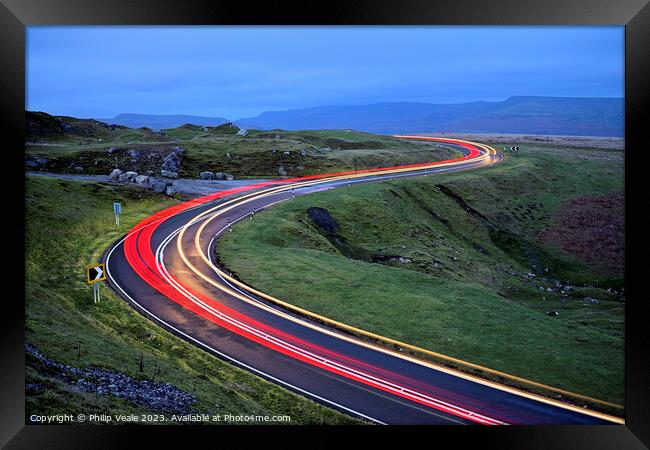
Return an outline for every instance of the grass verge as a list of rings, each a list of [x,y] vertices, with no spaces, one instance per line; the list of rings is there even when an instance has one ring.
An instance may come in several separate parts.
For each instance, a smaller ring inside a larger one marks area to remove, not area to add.
[[[26,340],[52,360],[77,367],[99,367],[124,373],[135,378],[167,382],[195,396],[196,400],[194,407],[198,413],[219,414],[290,415],[292,424],[340,424],[359,423],[357,420],[292,393],[221,361],[163,330],[141,316],[110,291],[102,286],[102,301],[95,305],[92,301],[92,289],[85,283],[85,266],[95,261],[107,247],[140,220],[175,201],[134,187],[97,183],[87,183],[28,177],[26,181]],[[103,414],[152,413],[113,396],[79,392],[65,382],[38,371],[31,358],[27,358],[26,378],[28,384],[38,384],[45,388],[26,396],[26,420],[32,414],[90,413]],[[115,227],[111,204],[115,200],[123,204],[122,224],[119,230]],[[138,367],[142,357],[143,371]]]

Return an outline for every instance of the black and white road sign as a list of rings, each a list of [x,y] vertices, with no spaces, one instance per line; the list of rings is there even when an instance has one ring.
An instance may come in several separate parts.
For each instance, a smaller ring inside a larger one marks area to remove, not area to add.
[[[87,278],[88,284],[93,284],[106,279],[105,268],[104,262],[100,264],[94,264],[87,267]]]

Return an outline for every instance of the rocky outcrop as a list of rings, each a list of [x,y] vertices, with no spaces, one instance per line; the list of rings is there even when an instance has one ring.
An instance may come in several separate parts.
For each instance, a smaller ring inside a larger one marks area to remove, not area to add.
[[[327,209],[319,207],[310,207],[307,211],[308,215],[313,222],[328,233],[333,233],[337,231],[339,226],[335,219],[332,217]]]
[[[241,136],[248,136],[249,133],[247,129],[243,128],[241,128],[236,134],[236,135]]]
[[[178,173],[180,169],[181,163],[181,159],[178,153],[182,154],[180,146],[175,148],[175,149],[163,158],[163,163],[161,169],[161,174],[163,177],[174,178],[178,178]]]
[[[30,344],[26,344],[26,352],[32,359],[31,365],[40,372],[47,373],[49,377],[54,377],[76,390],[97,395],[110,395],[125,400],[134,404],[161,412],[174,413],[191,413],[196,400],[193,396],[168,383],[137,379],[123,373],[100,368],[88,367],[82,369],[57,362],[46,357]]]

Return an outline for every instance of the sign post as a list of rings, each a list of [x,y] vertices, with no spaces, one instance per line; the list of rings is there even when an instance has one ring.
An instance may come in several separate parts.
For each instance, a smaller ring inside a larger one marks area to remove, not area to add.
[[[87,282],[93,286],[94,303],[98,303],[100,301],[99,282],[106,280],[105,267],[105,263],[100,263],[87,266]]]
[[[114,212],[116,221],[116,226],[119,226],[119,217],[122,211],[121,205],[122,204],[118,202],[114,202],[113,205]]]

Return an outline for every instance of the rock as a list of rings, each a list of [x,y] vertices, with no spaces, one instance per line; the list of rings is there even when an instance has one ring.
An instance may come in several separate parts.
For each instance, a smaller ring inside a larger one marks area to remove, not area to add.
[[[275,139],[280,139],[283,137],[279,134],[276,134],[275,137]]]
[[[227,152],[226,154],[226,158],[229,160],[233,158],[232,157],[231,153]]]
[[[202,180],[210,180],[214,179],[214,175],[212,172],[206,171],[205,172],[201,172],[199,175]]]
[[[72,168],[74,169],[73,170],[77,172],[84,172],[84,168],[80,166],[76,166]]]
[[[185,153],[185,149],[181,147],[177,146],[173,148],[173,152],[180,156],[181,156]]]
[[[287,156],[290,156],[291,155],[290,151],[285,151],[284,150],[283,155]]]
[[[166,170],[162,169],[164,170],[161,170],[161,176],[168,178],[178,178],[178,174],[179,173]]]
[[[310,207],[307,211],[308,216],[312,219],[313,222],[324,230],[328,232],[332,233],[336,232],[339,226],[335,219],[332,217],[327,209],[319,207]]]
[[[584,300],[585,303],[592,304],[598,304],[599,302],[598,300],[590,297],[585,297]]]
[[[129,149],[128,153],[131,158],[137,161],[139,159],[140,155],[140,151],[139,151],[136,149]]]
[[[168,186],[168,182],[167,182],[163,180],[156,179],[152,177],[149,181],[149,184],[155,193],[162,193],[166,191],[166,187]]]
[[[168,185],[165,190],[165,194],[169,196],[173,196],[175,194],[179,193],[179,189],[176,186],[172,185]]]
[[[126,173],[122,173],[118,176],[117,180],[120,182],[124,182],[128,181],[128,179]]]
[[[241,128],[236,134],[236,135],[241,136],[248,136],[248,130],[244,128]]]
[[[305,149],[301,149],[303,150],[300,150],[300,155],[303,157],[307,156],[307,151]]]
[[[234,179],[234,175],[230,174],[226,174],[226,180],[229,181],[233,181]]]
[[[150,170],[147,170],[145,173],[145,175],[150,176],[150,177],[154,175],[154,172]]]
[[[559,312],[555,310],[549,310],[551,311],[547,311],[546,315],[556,317],[554,316],[559,316]]]
[[[218,180],[226,180],[226,178],[227,174],[220,172],[218,172],[213,174],[213,179]]]
[[[145,184],[149,182],[150,176],[144,175],[139,175],[135,177],[135,182],[139,184]]]
[[[389,260],[389,261],[394,262],[398,262],[402,264],[407,264],[412,262],[412,260],[411,259],[400,256],[396,256],[398,257],[391,257]]]
[[[119,176],[124,173],[123,172],[122,170],[116,168],[109,174],[109,178],[112,180],[118,180]]]
[[[209,132],[209,127],[202,127],[202,132],[205,133]]]
[[[284,177],[287,176],[287,172],[285,168],[283,166],[279,166],[277,170],[277,171],[279,175]]]
[[[127,180],[131,182],[135,182],[136,177],[138,176],[137,172],[132,171],[128,171],[123,174],[125,175]]]
[[[174,173],[178,173],[180,168],[181,163],[180,158],[176,152],[171,152],[163,158],[163,163],[161,169],[165,171]]]

